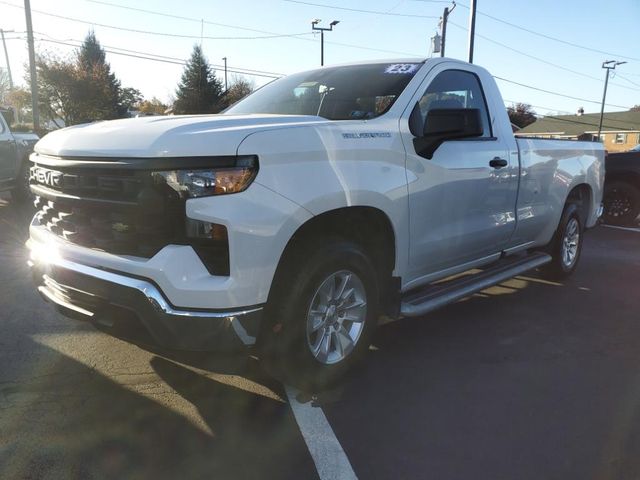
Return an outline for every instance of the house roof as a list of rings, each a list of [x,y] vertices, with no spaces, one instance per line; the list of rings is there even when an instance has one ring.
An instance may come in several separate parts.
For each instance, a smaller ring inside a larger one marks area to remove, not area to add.
[[[526,127],[518,131],[518,134],[549,134],[577,136],[587,132],[597,132],[600,116],[599,112],[580,115],[570,115],[548,116],[542,117]],[[611,132],[640,131],[640,111],[624,111],[622,112],[605,112],[603,122],[602,132]]]

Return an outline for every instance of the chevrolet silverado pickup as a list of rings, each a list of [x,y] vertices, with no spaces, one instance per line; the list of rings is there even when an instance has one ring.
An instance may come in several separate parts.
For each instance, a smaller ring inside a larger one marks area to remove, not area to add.
[[[10,128],[11,119],[13,118],[13,111],[0,109],[0,191],[10,190],[14,199],[18,201],[25,201],[30,197],[29,182],[30,173],[28,159],[33,150],[34,146],[38,140],[38,136],[32,133],[24,133],[12,132]]]
[[[153,117],[108,121],[72,127],[51,133],[39,141],[31,158],[31,185],[37,211],[30,228],[30,261],[39,293],[66,315],[101,323],[140,322],[161,347],[204,351],[253,344],[262,358],[286,372],[287,377],[314,387],[333,382],[368,351],[372,333],[380,322],[406,317],[416,317],[536,267],[556,277],[571,275],[579,261],[585,229],[595,226],[601,211],[605,153],[600,143],[514,138],[502,98],[493,77],[482,67],[445,58],[362,63],[316,69],[277,79],[218,115]]]

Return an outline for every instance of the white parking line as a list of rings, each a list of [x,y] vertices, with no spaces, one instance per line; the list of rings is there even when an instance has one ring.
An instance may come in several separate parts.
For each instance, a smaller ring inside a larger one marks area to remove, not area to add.
[[[640,227],[636,228],[630,227],[624,227],[609,225],[604,224],[603,226],[607,228],[615,229],[620,230],[629,231],[633,232],[640,233]]]
[[[349,480],[357,478],[347,457],[320,407],[314,407],[310,403],[300,403],[297,399],[298,391],[292,387],[285,386],[286,393],[293,413],[315,465],[321,480]]]

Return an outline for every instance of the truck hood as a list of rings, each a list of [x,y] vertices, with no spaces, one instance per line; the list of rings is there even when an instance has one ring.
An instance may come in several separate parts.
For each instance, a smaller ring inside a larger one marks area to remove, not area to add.
[[[81,157],[170,157],[220,155],[235,155],[242,140],[255,131],[278,128],[287,128],[304,125],[328,123],[328,120],[314,116],[273,115],[267,114],[253,114],[251,115],[206,115],[146,117],[98,122],[70,127],[52,132],[47,135],[36,144],[35,151],[41,154],[58,156]]]

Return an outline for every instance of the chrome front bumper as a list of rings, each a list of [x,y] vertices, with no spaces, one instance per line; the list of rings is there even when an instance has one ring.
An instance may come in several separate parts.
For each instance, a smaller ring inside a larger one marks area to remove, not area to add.
[[[170,304],[159,288],[151,281],[80,264],[59,257],[47,258],[34,254],[32,249],[30,264],[37,289],[44,299],[54,304],[60,312],[67,316],[95,321],[117,317],[125,311],[133,313],[160,346],[169,348],[204,351],[224,350],[255,344],[264,307],[260,306],[229,310],[213,310],[178,308]]]

